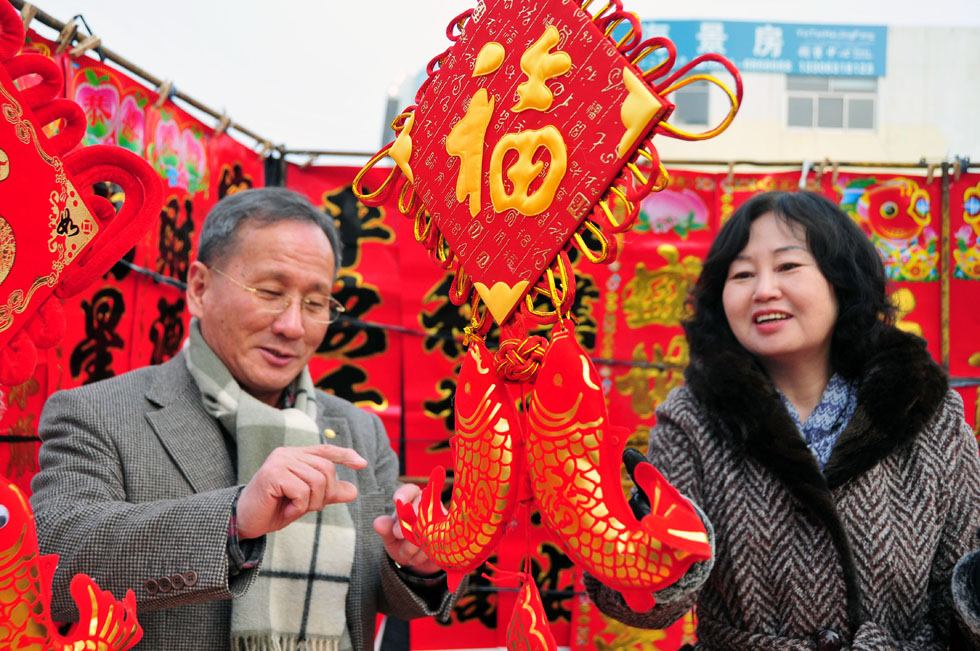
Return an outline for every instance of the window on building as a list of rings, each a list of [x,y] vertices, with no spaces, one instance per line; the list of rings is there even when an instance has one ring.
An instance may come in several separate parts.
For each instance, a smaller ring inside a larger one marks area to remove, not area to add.
[[[670,122],[688,125],[708,125],[709,83],[702,81],[695,81],[671,94],[670,99],[675,102],[676,108]]]
[[[877,78],[824,77],[814,76],[787,76],[787,125],[791,127],[839,129],[874,129],[876,121]]]

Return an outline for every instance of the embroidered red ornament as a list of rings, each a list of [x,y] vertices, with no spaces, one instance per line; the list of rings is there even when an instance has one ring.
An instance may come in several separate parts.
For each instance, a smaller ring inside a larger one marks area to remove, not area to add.
[[[40,54],[17,54],[23,42],[24,29],[19,15],[9,3],[0,3],[0,207],[0,384],[14,385],[27,380],[33,372],[38,348],[51,347],[61,340],[65,327],[59,299],[73,295],[103,274],[139,239],[160,212],[160,182],[141,158],[118,147],[96,146],[73,150],[84,135],[87,118],[76,103],[55,96],[64,88],[61,70],[54,61]],[[118,215],[109,201],[93,193],[93,184],[107,181],[119,185],[126,199]],[[55,123],[59,124],[57,135],[47,136],[43,127]]]
[[[742,83],[736,68],[724,57],[708,53],[673,71],[677,51],[666,37],[642,39],[638,19],[615,0],[595,11],[590,2],[544,1],[531,7],[511,0],[489,0],[455,18],[446,32],[453,44],[431,62],[416,101],[395,120],[396,139],[371,159],[354,182],[360,200],[374,206],[395,191],[400,211],[414,221],[414,237],[429,249],[437,263],[455,272],[449,298],[458,306],[469,302],[472,318],[465,335],[469,349],[456,388],[456,434],[451,441],[456,482],[448,511],[440,501],[445,469],[435,468],[416,515],[406,504],[397,508],[406,536],[449,572],[451,584],[483,562],[493,550],[519,502],[534,502],[547,528],[575,563],[623,595],[634,610],[646,610],[654,606],[654,593],[679,579],[694,562],[711,557],[705,528],[691,505],[650,464],[640,464],[635,477],[652,501],[652,512],[640,521],[633,516],[620,487],[620,460],[626,437],[610,421],[595,367],[575,339],[569,316],[576,289],[568,253],[574,248],[592,263],[609,263],[617,257],[618,235],[633,227],[642,198],[665,187],[668,179],[651,139],[656,134],[688,140],[708,139],[726,129],[741,103]],[[731,102],[723,122],[702,133],[686,133],[669,124],[672,92],[700,80],[719,85]],[[387,156],[396,164],[379,188],[362,187],[366,172]],[[695,68],[712,61],[734,79],[734,90]],[[492,355],[482,341],[494,320],[500,325],[500,348]],[[543,324],[553,324],[550,339],[530,332]]]

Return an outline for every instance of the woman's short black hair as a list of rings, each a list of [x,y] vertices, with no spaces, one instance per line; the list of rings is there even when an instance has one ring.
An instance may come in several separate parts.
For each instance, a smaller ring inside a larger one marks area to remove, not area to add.
[[[891,326],[894,310],[886,295],[887,280],[881,259],[874,246],[853,220],[831,201],[816,192],[801,191],[797,192],[769,192],[755,196],[740,207],[718,233],[705,260],[701,274],[691,294],[692,317],[683,323],[693,359],[723,348],[741,347],[733,335],[724,312],[722,296],[730,265],[748,242],[752,221],[770,212],[792,224],[800,225],[805,232],[805,240],[821,272],[833,288],[838,306],[838,315],[831,340],[831,367],[849,379],[857,376],[863,367],[864,355],[882,332]]]

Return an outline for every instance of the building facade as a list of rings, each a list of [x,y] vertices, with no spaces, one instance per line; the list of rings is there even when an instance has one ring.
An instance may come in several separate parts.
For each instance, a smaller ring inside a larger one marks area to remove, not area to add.
[[[697,158],[713,160],[793,161],[808,160],[891,162],[942,161],[959,157],[980,160],[980,83],[980,29],[959,27],[899,27],[771,24],[728,21],[644,21],[643,36],[665,35],[678,45],[678,65],[706,50],[724,53],[740,68],[744,84],[743,104],[735,121],[722,135],[699,144]],[[690,131],[708,128],[723,120],[730,104],[722,90],[702,82],[679,90],[670,97],[678,106],[670,121]],[[664,160],[690,158],[690,147],[681,142],[658,138],[658,148]],[[868,42],[859,61],[845,43],[855,35]],[[720,79],[728,81],[724,72],[715,73]]]

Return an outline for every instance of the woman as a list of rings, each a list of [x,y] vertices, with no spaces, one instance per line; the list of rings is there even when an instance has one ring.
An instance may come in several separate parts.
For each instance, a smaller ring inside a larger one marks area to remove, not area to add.
[[[659,604],[648,613],[631,612],[617,593],[588,578],[591,595],[601,610],[631,626],[664,628],[697,603],[699,649],[944,649],[961,631],[953,611],[951,581],[954,563],[976,545],[980,514],[980,463],[977,444],[963,418],[963,403],[925,349],[923,341],[894,328],[882,264],[873,246],[848,216],[819,194],[763,193],[744,204],[722,228],[709,253],[693,295],[693,316],[685,325],[691,356],[686,386],[674,390],[658,411],[649,449],[650,461],[701,509],[714,544],[714,559],[692,568],[677,584],[655,595]]]

